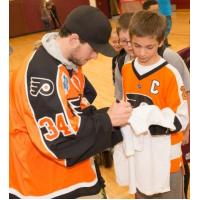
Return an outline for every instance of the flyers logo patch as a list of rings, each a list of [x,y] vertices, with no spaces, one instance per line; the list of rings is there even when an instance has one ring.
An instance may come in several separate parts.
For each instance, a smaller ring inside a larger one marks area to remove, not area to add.
[[[131,104],[133,108],[135,108],[139,106],[144,104],[153,105],[153,102],[151,98],[147,96],[141,94],[127,93],[126,96],[127,97],[127,101]]]
[[[54,89],[54,85],[52,81],[48,79],[36,77],[31,77],[30,86],[30,93],[31,95],[36,97],[40,94],[44,96],[49,96],[53,93]]]
[[[67,100],[70,106],[70,107],[75,115],[78,116],[82,114],[81,108],[80,105],[81,100],[80,95],[79,97],[71,99],[69,99]]]

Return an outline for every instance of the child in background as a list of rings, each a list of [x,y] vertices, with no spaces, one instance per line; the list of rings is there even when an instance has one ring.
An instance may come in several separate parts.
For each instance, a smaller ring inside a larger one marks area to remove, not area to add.
[[[113,83],[115,82],[115,78],[114,73],[118,58],[119,58],[120,53],[122,49],[122,47],[120,45],[119,41],[119,37],[118,33],[119,35],[118,31],[119,32],[118,28],[116,28],[112,30],[111,35],[109,42],[111,45],[115,50],[118,54],[114,57],[113,56],[112,63],[112,73]]]
[[[119,100],[122,99],[122,86],[121,73],[121,69],[124,63],[134,58],[132,47],[130,44],[130,41],[128,28],[130,20],[133,14],[134,13],[125,13],[120,16],[120,17],[118,21],[118,27],[112,31],[110,41],[110,43],[117,52],[119,52],[117,56],[115,56],[112,60],[112,72],[113,82],[115,86],[115,98]],[[103,151],[100,155],[99,163],[102,164],[101,163],[107,168],[111,167],[112,165],[112,149],[108,149],[108,150]]]
[[[123,178],[124,183],[137,187],[136,198],[155,198],[153,199],[162,198],[184,198],[183,183],[181,143],[183,139],[183,131],[186,127],[188,122],[188,114],[187,99],[183,82],[179,73],[174,67],[166,62],[158,53],[158,48],[163,45],[166,25],[164,17],[149,11],[140,11],[135,14],[130,23],[129,28],[130,37],[134,53],[136,57],[132,62],[128,62],[122,67],[123,93],[125,99],[130,102],[134,108],[131,118],[129,119],[132,129],[131,136],[136,137],[141,136],[143,141],[139,149],[129,149],[130,156],[124,155],[123,161],[119,160],[123,158],[117,156],[120,150],[119,148],[124,148],[124,152],[128,152],[127,148],[128,144],[121,145],[119,144],[115,146],[114,154],[115,166],[117,168],[116,172],[121,172],[115,176]],[[134,177],[127,174],[128,170]],[[129,134],[131,129],[129,129],[129,133],[125,131],[125,135]],[[126,181],[124,173],[128,178]],[[132,187],[131,192],[135,191]],[[129,170],[131,166],[133,170]],[[134,169],[135,173],[131,173]],[[125,167],[125,162],[128,163]]]
[[[109,42],[115,50],[118,54],[119,53],[121,49],[121,47],[119,43],[119,39],[118,32],[117,28],[116,28],[112,30],[111,35]]]
[[[123,49],[120,51],[119,55],[116,56],[115,60],[116,60],[113,64],[113,71],[115,83],[115,97],[118,99],[122,99],[122,92],[121,69],[124,63],[134,58],[134,55],[132,47],[128,41],[130,41],[129,36],[129,25],[131,18],[133,15],[133,13],[125,13],[120,16],[118,24],[119,24],[118,31],[120,44]],[[168,48],[164,45],[163,45],[157,49],[160,56],[164,58],[167,62],[177,68],[183,80],[189,100],[190,84],[190,79],[189,72],[186,65],[185,64],[184,60],[181,58],[179,54],[170,48]],[[148,10],[148,9],[152,8],[152,5],[155,5],[156,2],[153,0],[149,0],[143,4],[144,8]]]
[[[112,167],[112,161],[113,163],[112,154],[112,148],[109,148],[96,155],[95,154],[95,158],[97,165],[102,165],[106,168],[108,168]],[[109,41],[110,45],[114,48],[117,53],[119,53],[121,49],[121,47],[119,43],[118,31],[117,28],[113,28],[111,34]],[[112,62],[112,67],[114,67],[115,65],[116,59],[118,58],[118,54],[117,56],[113,57]],[[113,78],[113,82],[115,81],[114,78],[114,69],[112,68]]]
[[[113,76],[115,87],[115,98],[119,100],[122,99],[122,86],[121,73],[121,69],[124,64],[125,63],[133,59],[134,57],[134,55],[132,47],[130,43],[129,31],[128,29],[130,20],[133,15],[133,13],[125,13],[121,15],[118,22],[118,28],[119,42],[122,49],[115,59],[115,62],[113,62],[113,68],[112,66],[114,76]]]

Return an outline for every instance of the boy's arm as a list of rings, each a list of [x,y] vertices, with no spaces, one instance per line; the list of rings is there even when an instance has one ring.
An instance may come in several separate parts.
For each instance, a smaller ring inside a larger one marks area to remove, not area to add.
[[[167,49],[164,51],[163,57],[166,61],[177,69],[180,74],[184,84],[186,91],[190,91],[190,76],[189,71],[184,61],[180,55],[176,52],[173,50],[169,48],[165,48]]]
[[[168,67],[173,73],[173,75],[168,82],[169,82],[169,85],[167,89],[166,101],[169,108],[173,109],[172,110],[175,114],[177,121],[177,123],[180,123],[181,127],[180,131],[184,131],[186,128],[188,124],[189,119],[188,108],[187,96],[185,88],[181,77],[177,70],[170,65],[168,65]]]
[[[163,55],[164,59],[166,60],[179,71],[180,74],[184,84],[186,90],[188,102],[188,110],[190,114],[189,108],[190,106],[190,76],[189,71],[184,61],[180,55],[176,52],[169,48],[166,48]],[[189,141],[189,134],[190,126],[188,122],[188,125],[184,133],[183,145],[188,143]]]

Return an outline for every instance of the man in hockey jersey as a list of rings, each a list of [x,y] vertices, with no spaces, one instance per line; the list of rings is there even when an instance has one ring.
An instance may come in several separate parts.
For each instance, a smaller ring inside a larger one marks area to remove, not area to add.
[[[88,60],[96,58],[98,52],[108,56],[114,56],[115,52],[108,43],[111,31],[111,26],[108,20],[99,9],[89,6],[80,6],[72,11],[66,19],[59,33],[54,33],[46,34],[42,39],[42,44],[34,53],[27,63],[20,67],[15,76],[13,76],[10,86],[11,101],[10,106],[10,181],[10,198],[80,198],[78,197],[98,198],[98,194],[101,188],[101,183],[98,179],[95,167],[92,161],[91,157],[107,148],[112,146],[122,140],[122,137],[118,127],[127,123],[132,109],[130,104],[125,102],[113,103],[110,108],[106,108],[98,110],[93,106],[90,105],[88,100],[84,97],[85,79],[80,67],[85,64]]]

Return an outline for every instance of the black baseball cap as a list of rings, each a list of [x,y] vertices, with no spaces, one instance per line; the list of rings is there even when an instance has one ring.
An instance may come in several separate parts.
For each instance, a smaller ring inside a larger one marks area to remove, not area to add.
[[[112,46],[108,43],[110,37],[111,31],[112,30],[111,25],[108,19],[98,8],[86,5],[82,5],[72,10],[68,15],[63,25],[68,30],[73,33],[77,33],[80,37],[81,39],[90,44],[91,47],[96,51],[101,53],[106,56],[113,57],[117,54],[116,53]]]

